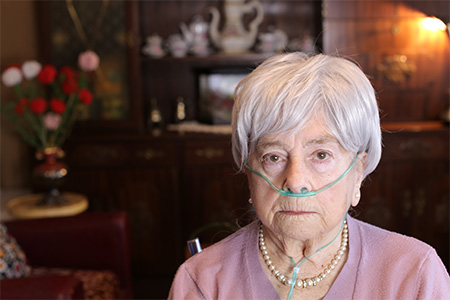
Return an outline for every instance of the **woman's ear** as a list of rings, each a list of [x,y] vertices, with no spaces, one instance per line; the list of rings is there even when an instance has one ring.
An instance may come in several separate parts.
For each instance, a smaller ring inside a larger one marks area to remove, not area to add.
[[[359,202],[361,197],[360,190],[364,177],[364,173],[366,165],[367,153],[365,152],[358,156],[358,160],[356,164],[357,178],[356,177],[355,188],[353,198],[351,204],[353,207],[357,206]]]
[[[367,160],[367,152],[363,152],[365,153],[361,153],[358,157],[357,165],[358,179],[359,185],[361,185],[361,183],[363,180],[364,176],[364,172],[366,168]]]
[[[358,204],[360,200],[361,196],[359,189],[358,189],[355,193],[351,202],[351,206],[354,207],[356,207]]]

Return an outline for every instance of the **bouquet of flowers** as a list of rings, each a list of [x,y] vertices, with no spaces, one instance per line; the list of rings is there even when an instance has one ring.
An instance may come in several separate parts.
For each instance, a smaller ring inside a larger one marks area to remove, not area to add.
[[[17,99],[1,104],[1,111],[13,124],[15,129],[29,145],[39,150],[51,147],[61,147],[71,130],[73,124],[77,117],[77,105],[90,105],[93,99],[92,93],[87,89],[88,79],[86,72],[94,71],[98,67],[99,59],[93,51],[87,51],[80,54],[78,61],[81,72],[76,73],[69,67],[65,66],[58,70],[52,65],[42,65],[36,61],[27,61],[21,65],[10,65],[2,72],[2,81],[5,86],[14,88]]]

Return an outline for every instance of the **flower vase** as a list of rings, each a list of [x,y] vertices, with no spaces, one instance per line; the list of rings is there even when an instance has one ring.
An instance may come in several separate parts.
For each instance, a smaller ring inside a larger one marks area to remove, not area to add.
[[[48,206],[66,203],[69,202],[60,191],[59,189],[64,179],[68,172],[67,169],[67,165],[58,159],[64,158],[64,151],[58,147],[47,147],[47,148],[36,150],[36,158],[43,161],[34,167],[33,171],[33,175],[39,184],[45,187],[48,192],[44,196],[37,204],[37,206]]]

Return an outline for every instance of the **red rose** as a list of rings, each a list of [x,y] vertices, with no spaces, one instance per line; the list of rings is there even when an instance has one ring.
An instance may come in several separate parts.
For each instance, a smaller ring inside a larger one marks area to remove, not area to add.
[[[65,76],[64,80],[71,79],[74,77],[74,74],[71,68],[67,66],[65,66],[60,69],[60,74],[64,74]]]
[[[20,99],[16,105],[15,109],[18,114],[21,115],[24,113],[24,107],[26,107],[28,103],[28,99],[27,98],[24,98]]]
[[[36,98],[32,100],[30,104],[30,110],[36,114],[41,114],[45,112],[47,105],[47,103],[45,99],[43,98]]]
[[[61,114],[65,111],[66,107],[66,105],[64,101],[58,98],[52,98],[49,104],[51,109],[56,113]]]
[[[69,94],[74,93],[76,92],[78,88],[78,84],[77,81],[72,78],[67,77],[64,81],[62,85],[62,90],[65,94]]]
[[[38,75],[38,79],[42,84],[46,84],[47,85],[53,82],[57,74],[57,70],[51,65],[45,65],[42,69]]]
[[[93,99],[92,93],[88,90],[88,89],[84,88],[80,90],[78,94],[80,101],[86,105],[90,105]]]
[[[6,70],[10,68],[16,68],[21,69],[21,66],[18,64],[10,64],[3,70]]]

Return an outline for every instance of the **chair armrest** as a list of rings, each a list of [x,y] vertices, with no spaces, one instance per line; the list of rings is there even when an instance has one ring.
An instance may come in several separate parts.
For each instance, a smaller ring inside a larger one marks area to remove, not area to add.
[[[116,273],[121,283],[121,288],[127,290],[131,297],[131,275],[129,223],[127,212],[90,212],[69,217],[38,219],[14,220],[5,223],[9,233],[15,238],[24,251],[31,265],[59,268],[98,270],[110,270]]]
[[[0,282],[0,291],[2,300],[13,299],[84,299],[84,294],[81,281],[71,275],[61,275],[59,276],[31,277],[26,277],[10,279],[2,279]]]

